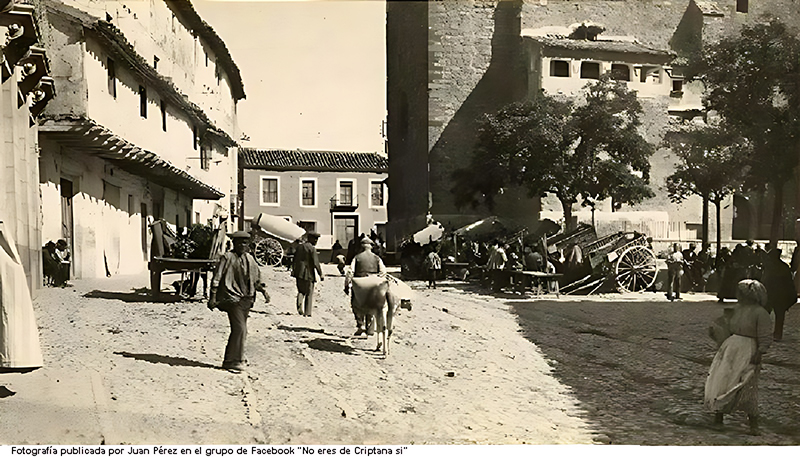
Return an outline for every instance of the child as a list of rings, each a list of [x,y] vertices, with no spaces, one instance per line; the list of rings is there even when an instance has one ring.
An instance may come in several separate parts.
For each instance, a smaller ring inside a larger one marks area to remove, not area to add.
[[[428,288],[436,288],[436,277],[438,273],[442,268],[442,262],[440,256],[432,248],[426,257],[425,262],[424,262],[427,269],[428,275]]]

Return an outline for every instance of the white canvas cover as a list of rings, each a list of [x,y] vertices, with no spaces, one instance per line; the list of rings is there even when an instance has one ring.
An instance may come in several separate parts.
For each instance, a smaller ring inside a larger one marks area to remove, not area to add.
[[[24,270],[14,243],[0,221],[0,369],[27,369],[41,367],[43,363],[38,330],[36,323],[32,301]]]

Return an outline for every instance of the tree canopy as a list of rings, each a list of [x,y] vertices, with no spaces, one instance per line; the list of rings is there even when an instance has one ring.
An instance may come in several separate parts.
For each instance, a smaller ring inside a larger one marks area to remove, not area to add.
[[[538,94],[530,101],[508,105],[495,114],[487,114],[480,125],[477,144],[468,166],[456,171],[453,191],[459,206],[485,204],[492,208],[495,196],[512,186],[523,186],[532,198],[547,192],[553,193],[561,201],[567,223],[571,220],[572,205],[578,202],[578,197],[597,199],[612,198],[615,203],[636,203],[654,195],[649,187],[649,159],[655,149],[639,134],[641,106],[634,93],[623,84],[604,77],[595,83],[587,85],[579,99],[574,101],[563,98]]]
[[[800,156],[800,37],[781,22],[773,19],[767,23],[761,23],[743,27],[740,33],[704,47],[701,57],[690,64],[687,73],[688,79],[701,81],[705,89],[703,102],[706,110],[719,116],[721,129],[744,138],[751,147],[746,162],[749,166],[744,178],[745,187],[751,189],[762,188],[766,185],[771,186],[775,194],[771,246],[777,241],[782,213],[783,186],[793,175]]]

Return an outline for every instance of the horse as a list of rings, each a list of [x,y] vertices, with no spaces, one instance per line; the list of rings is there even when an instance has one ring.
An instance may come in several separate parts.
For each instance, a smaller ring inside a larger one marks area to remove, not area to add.
[[[364,314],[367,318],[371,317],[375,326],[377,341],[376,351],[382,351],[384,356],[388,356],[391,335],[393,330],[393,320],[399,306],[410,302],[410,298],[404,298],[407,287],[391,275],[376,274],[364,277],[347,277],[348,281],[352,284],[352,297],[354,308]]]

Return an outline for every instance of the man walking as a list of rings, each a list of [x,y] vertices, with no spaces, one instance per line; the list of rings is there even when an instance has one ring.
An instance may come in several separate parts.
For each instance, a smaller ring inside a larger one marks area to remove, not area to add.
[[[291,275],[296,278],[297,294],[297,310],[299,314],[308,317],[312,317],[313,304],[314,284],[316,281],[316,274],[319,274],[320,282],[324,280],[317,252],[315,247],[320,235],[316,232],[310,231],[305,234],[305,240],[301,242],[297,248],[294,256]]]
[[[231,331],[226,347],[222,367],[234,373],[238,373],[244,370],[246,361],[244,354],[247,334],[247,318],[255,300],[257,290],[262,293],[266,302],[269,303],[270,298],[265,289],[265,285],[261,280],[261,274],[257,263],[250,251],[250,234],[244,231],[238,231],[228,236],[233,240],[233,251],[227,252],[221,257],[213,278],[208,308],[212,310],[216,308],[228,313]]]

